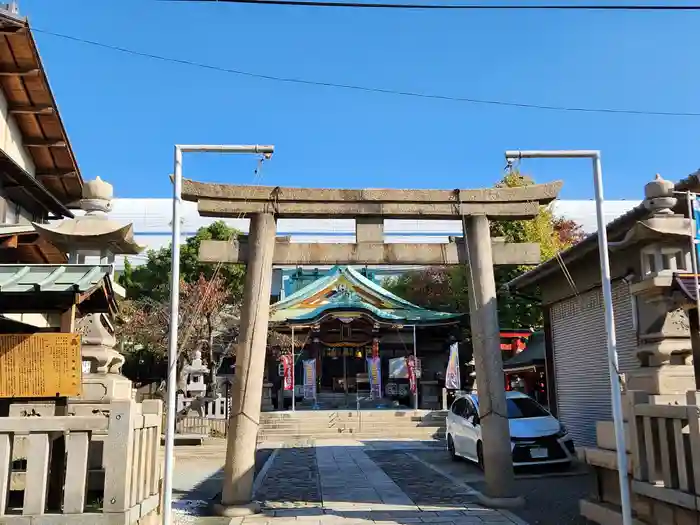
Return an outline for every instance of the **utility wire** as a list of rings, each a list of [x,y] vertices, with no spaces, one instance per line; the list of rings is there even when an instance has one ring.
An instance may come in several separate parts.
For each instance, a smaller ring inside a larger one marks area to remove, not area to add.
[[[583,4],[579,5],[565,4],[439,4],[411,3],[388,3],[312,0],[157,0],[164,2],[213,3],[255,4],[260,5],[341,8],[397,9],[406,10],[594,10],[617,11],[700,11],[700,5],[689,5],[639,4],[635,5],[615,4],[610,5],[602,4]]]
[[[501,100],[451,96],[434,93],[390,89],[367,86],[313,80],[295,77],[287,77],[258,73],[242,70],[229,68],[182,59],[149,53],[95,41],[42,29],[32,28],[35,32],[101,48],[160,61],[205,69],[234,75],[271,81],[311,86],[332,88],[378,94],[465,103],[542,110],[568,112],[618,114],[675,117],[700,117],[700,112],[659,111],[616,108],[603,108],[549,105],[515,102]],[[185,1],[183,0],[168,0],[172,1]],[[217,0],[221,1],[233,1],[231,0]]]

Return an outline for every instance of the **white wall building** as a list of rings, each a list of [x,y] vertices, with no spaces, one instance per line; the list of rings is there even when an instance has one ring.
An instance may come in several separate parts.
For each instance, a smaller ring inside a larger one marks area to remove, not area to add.
[[[172,204],[171,199],[114,199],[110,218],[122,224],[133,222],[136,242],[151,249],[157,249],[170,243]],[[293,242],[312,242],[327,243],[354,242],[354,219],[280,219],[278,223],[278,236],[291,236]],[[448,237],[461,235],[460,221],[386,220],[385,225],[386,242],[444,243]],[[555,214],[577,221],[588,234],[596,231],[595,204],[593,200],[560,200],[553,203]],[[198,229],[211,223],[216,219],[199,217],[195,203],[183,202],[182,239],[195,234]],[[608,222],[636,206],[639,201],[607,201],[605,213]],[[248,229],[248,219],[229,219],[227,223],[245,233]],[[138,264],[145,260],[145,253],[129,259],[132,264]],[[116,263],[117,270],[123,268],[123,258],[118,257]]]
[[[171,240],[172,201],[168,199],[133,198],[113,200],[113,209],[109,214],[110,218],[122,224],[134,223],[135,241],[151,249],[158,249],[169,244]],[[278,236],[291,236],[292,242],[319,243],[339,243],[354,242],[355,228],[353,219],[280,219],[278,223]],[[461,221],[441,220],[385,220],[385,240],[389,243],[446,243],[449,236],[461,236]],[[593,200],[560,200],[553,203],[554,210],[557,215],[574,220],[581,225],[587,234],[596,231],[595,204]],[[217,219],[199,217],[196,203],[183,202],[181,233],[183,241],[198,230]],[[608,222],[637,205],[639,201],[607,201],[605,213]],[[283,298],[285,277],[279,269],[273,277],[272,297]],[[248,232],[248,219],[226,219],[228,224],[243,232]],[[382,276],[386,277],[403,273],[408,267],[383,267]],[[136,256],[129,256],[130,264],[137,265],[146,261],[146,252]],[[124,257],[116,256],[115,271],[120,271],[124,265]]]

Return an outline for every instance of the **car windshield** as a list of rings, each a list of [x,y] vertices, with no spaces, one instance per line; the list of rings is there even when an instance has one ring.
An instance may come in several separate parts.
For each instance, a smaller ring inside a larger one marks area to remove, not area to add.
[[[547,411],[532,399],[524,397],[520,398],[511,398],[507,399],[507,410],[509,419],[518,419],[527,418],[544,417],[549,415]]]

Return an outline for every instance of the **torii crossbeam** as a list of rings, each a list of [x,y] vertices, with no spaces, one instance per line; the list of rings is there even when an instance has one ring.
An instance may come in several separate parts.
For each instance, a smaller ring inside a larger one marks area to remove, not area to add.
[[[200,215],[211,217],[250,217],[249,235],[232,242],[203,241],[199,258],[205,262],[247,263],[237,360],[237,368],[232,391],[233,397],[222,498],[222,512],[231,515],[251,506],[256,442],[260,416],[272,270],[273,264],[444,265],[465,264],[469,272],[470,317],[484,447],[483,454],[488,497],[494,502],[515,497],[509,428],[507,415],[493,264],[535,264],[539,262],[539,246],[535,244],[509,244],[490,237],[489,220],[531,219],[538,215],[541,206],[555,200],[561,188],[561,182],[515,188],[499,188],[468,190],[354,189],[312,189],[212,184],[183,180],[182,199],[197,202]],[[356,218],[356,242],[346,244],[292,243],[286,238],[276,239],[276,218],[318,218]],[[462,220],[464,237],[445,244],[384,244],[383,225],[385,219]]]

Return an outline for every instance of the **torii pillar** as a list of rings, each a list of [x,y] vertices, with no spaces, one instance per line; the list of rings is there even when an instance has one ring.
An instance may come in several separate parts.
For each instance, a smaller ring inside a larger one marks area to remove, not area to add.
[[[276,221],[273,213],[256,213],[251,216],[249,234],[249,253],[243,293],[243,303],[241,313],[239,342],[236,358],[236,366],[231,393],[232,402],[227,439],[227,446],[222,499],[218,509],[220,514],[227,516],[238,516],[253,513],[259,510],[251,501],[255,470],[255,454],[261,409],[261,402],[266,351],[272,278],[272,263],[275,245]]]
[[[252,500],[256,444],[259,425],[273,264],[296,265],[377,264],[394,265],[468,265],[470,312],[484,448],[483,455],[486,482],[485,503],[495,506],[512,506],[523,502],[515,493],[510,436],[507,416],[493,264],[515,265],[539,263],[539,246],[535,244],[510,244],[490,238],[489,220],[531,219],[537,216],[540,206],[555,199],[561,187],[561,182],[517,188],[473,190],[348,190],[281,188],[208,184],[185,180],[183,184],[183,199],[198,202],[199,215],[213,217],[237,217],[244,213],[251,216],[250,234],[232,242],[204,241],[200,248],[200,261],[205,262],[247,263],[239,351],[232,395],[236,399],[231,416],[222,500],[218,506],[219,514],[236,517],[258,511]],[[356,242],[351,244],[290,243],[288,239],[275,239],[275,218],[343,217],[356,219]],[[462,220],[465,239],[452,239],[446,244],[384,244],[383,225],[385,218],[404,219]]]

